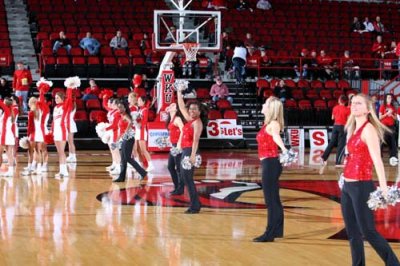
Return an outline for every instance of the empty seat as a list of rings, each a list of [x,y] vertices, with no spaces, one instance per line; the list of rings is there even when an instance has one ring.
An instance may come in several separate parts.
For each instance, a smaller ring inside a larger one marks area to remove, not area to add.
[[[208,113],[208,119],[211,120],[222,119],[222,116],[220,111],[218,110],[210,110]]]
[[[223,118],[226,119],[237,119],[238,117],[238,113],[237,115],[236,111],[232,110],[226,110],[223,115]]]

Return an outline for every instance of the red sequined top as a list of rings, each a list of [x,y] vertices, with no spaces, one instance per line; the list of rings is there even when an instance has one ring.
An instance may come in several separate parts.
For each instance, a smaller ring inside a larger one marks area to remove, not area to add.
[[[276,143],[274,141],[272,135],[268,134],[266,130],[266,125],[264,125],[260,130],[257,135],[256,138],[258,145],[258,151],[259,159],[270,158],[278,157],[278,147]]]
[[[194,133],[194,129],[192,126],[192,124],[197,120],[191,120],[184,125],[183,130],[182,142],[181,144],[182,148],[191,148],[193,143]]]
[[[347,143],[347,147],[349,154],[344,169],[344,176],[347,178],[362,181],[371,180],[372,176],[373,164],[371,156],[370,156],[367,144],[361,140],[361,135],[364,128],[368,123],[368,121],[366,121],[349,139]]]
[[[179,139],[180,133],[180,129],[175,124],[174,126],[174,121],[176,117],[176,115],[170,122],[168,125],[169,134],[170,142],[173,144],[177,144]]]

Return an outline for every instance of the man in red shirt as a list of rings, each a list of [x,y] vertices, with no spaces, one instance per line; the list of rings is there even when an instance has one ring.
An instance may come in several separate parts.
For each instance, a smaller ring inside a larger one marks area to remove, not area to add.
[[[333,108],[332,113],[332,120],[334,120],[334,123],[331,137],[331,141],[329,143],[322,156],[322,164],[326,166],[329,155],[336,144],[337,144],[336,166],[340,166],[340,156],[339,156],[342,152],[344,148],[346,140],[346,137],[344,133],[344,127],[347,121],[347,119],[350,114],[350,110],[345,105],[346,101],[347,101],[346,97],[343,95],[339,97],[338,104]]]
[[[32,76],[30,70],[25,68],[24,64],[22,62],[18,62],[16,65],[17,69],[14,73],[13,80],[13,90],[15,91],[15,95],[20,98],[21,102],[22,102],[23,108],[24,113],[27,113],[28,109],[27,101],[28,99],[28,95],[32,81]]]
[[[232,105],[233,101],[233,98],[229,96],[229,92],[228,88],[223,82],[221,77],[219,76],[218,75],[215,79],[216,83],[212,85],[210,92],[210,96],[211,96],[213,101],[216,102],[220,99],[227,99]]]

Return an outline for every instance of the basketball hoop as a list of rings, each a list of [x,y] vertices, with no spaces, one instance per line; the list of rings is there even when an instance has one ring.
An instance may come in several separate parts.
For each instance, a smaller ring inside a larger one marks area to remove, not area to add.
[[[199,43],[182,43],[182,46],[185,53],[186,58],[186,62],[192,62],[198,60],[196,59],[197,53],[200,47]]]

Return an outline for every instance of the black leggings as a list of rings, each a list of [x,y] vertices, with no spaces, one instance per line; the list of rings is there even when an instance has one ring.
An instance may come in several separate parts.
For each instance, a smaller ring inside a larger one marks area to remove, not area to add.
[[[194,177],[194,167],[193,167],[189,170],[184,169],[181,164],[180,166],[180,170],[181,176],[188,190],[190,198],[190,205],[189,209],[197,211],[198,209],[199,211],[201,207],[197,191],[195,185],[193,175]],[[192,148],[184,148],[182,154],[182,159],[186,156],[190,157],[192,150]]]
[[[398,157],[397,155],[398,151],[397,150],[396,131],[396,127],[394,126],[389,126],[389,129],[393,132],[386,132],[385,135],[385,141],[386,143],[389,147],[389,151],[390,157]],[[382,151],[383,145],[383,144],[382,144],[381,149]],[[381,153],[382,155],[382,152]]]
[[[387,265],[400,265],[400,264],[396,256],[386,240],[376,231],[375,226],[373,211],[368,207],[367,202],[370,193],[376,189],[372,181],[359,181],[357,182],[344,182],[341,199],[341,204],[342,212],[348,237],[350,243],[352,259],[352,265],[365,265],[365,259],[363,237],[368,241],[385,263]]]
[[[344,133],[344,126],[342,125],[334,125],[333,128],[330,142],[329,143],[322,156],[323,160],[327,161],[330,154],[335,144],[337,144],[336,164],[339,165],[341,161],[340,160],[340,155],[342,152],[344,148],[346,140],[346,137]]]
[[[266,158],[261,161],[262,169],[262,188],[263,190],[265,203],[267,207],[268,219],[267,232],[272,231],[273,234],[278,234],[283,231],[284,218],[283,207],[281,203],[279,191],[279,178],[282,172],[282,167],[277,157],[273,158]]]
[[[125,179],[127,167],[127,163],[130,163],[135,169],[142,177],[145,177],[147,173],[132,157],[132,152],[135,141],[134,137],[123,141],[122,143],[120,152],[121,156],[121,171],[119,177],[119,179]]]
[[[180,170],[181,154],[179,154],[176,156],[172,156],[170,152],[168,159],[168,169],[170,174],[176,191],[183,191],[184,187],[184,183],[181,177],[180,176]],[[174,148],[175,146],[176,148],[176,144],[172,144]]]

